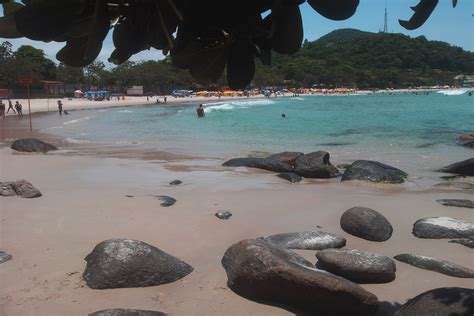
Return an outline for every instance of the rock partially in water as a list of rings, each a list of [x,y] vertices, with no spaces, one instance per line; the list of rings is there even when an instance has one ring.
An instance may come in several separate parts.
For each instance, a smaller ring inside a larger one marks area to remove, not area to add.
[[[474,158],[471,158],[466,160],[449,165],[440,169],[439,171],[442,172],[455,174],[467,176],[474,176]]]
[[[168,207],[173,205],[178,201],[170,196],[160,195],[159,194],[158,199],[163,202],[159,204],[164,207]]]
[[[395,278],[396,266],[394,261],[388,257],[369,252],[357,250],[335,249],[328,249],[317,252],[316,257],[318,258],[317,267],[357,283],[387,283],[393,281]]]
[[[166,314],[158,311],[145,310],[125,309],[106,309],[89,314],[89,316],[166,316]]]
[[[388,240],[391,236],[393,232],[393,228],[389,221],[384,216],[378,212],[369,208],[363,207],[353,207],[342,214],[340,221],[341,228],[346,232],[352,235],[371,241],[375,241],[379,242]]]
[[[266,158],[271,159],[279,161],[294,166],[297,158],[305,154],[301,152],[283,152],[275,154],[274,154]]]
[[[421,219],[415,222],[413,228],[413,234],[417,237],[421,238],[442,239],[448,238],[451,239],[460,238],[464,238],[474,236],[474,224],[470,222],[447,217],[433,217]]]
[[[463,182],[451,181],[449,182],[444,182],[436,184],[435,187],[442,187],[458,189],[470,190],[474,190],[474,184],[466,182]]]
[[[367,181],[371,182],[394,183],[403,183],[408,175],[403,171],[394,167],[376,161],[362,160],[358,160],[353,162],[350,167],[346,169],[342,177],[341,181],[356,180]]]
[[[413,254],[400,254],[393,257],[397,260],[411,265],[423,269],[438,272],[447,275],[455,277],[464,278],[474,278],[474,270],[461,266],[451,262],[439,259]]]
[[[341,248],[345,246],[346,242],[345,238],[337,235],[323,232],[319,231],[305,231],[303,232],[295,232],[279,234],[274,235],[262,238],[260,238],[275,245],[282,248],[291,249],[314,250],[320,250],[330,248]]]
[[[12,259],[12,255],[9,254],[5,252],[1,251],[0,252],[0,263],[3,263],[8,261]]]
[[[173,282],[184,277],[194,270],[191,266],[177,258],[155,247],[140,241],[125,239],[111,239],[99,243],[85,259],[87,263],[83,277],[89,287],[95,289],[127,288],[153,286]]]
[[[437,315],[442,316],[470,316],[474,315],[474,289],[451,287],[452,288],[444,287],[426,291],[411,299],[400,308],[395,314],[397,316],[433,316]]]
[[[42,141],[35,138],[29,138],[25,139],[20,139],[13,142],[11,146],[11,149],[22,152],[31,152],[46,153],[49,151],[57,150],[57,147],[48,143]]]
[[[182,184],[182,181],[180,180],[174,180],[170,182],[169,185],[175,186],[178,185]]]
[[[226,271],[228,279],[227,285],[236,293],[246,298],[260,302],[267,302],[271,304],[281,304],[291,307],[301,309],[316,315],[324,314],[339,315],[373,315],[378,307],[378,300],[376,296],[354,283],[325,271],[314,269],[311,263],[295,253],[283,249],[261,239],[241,241],[233,245],[226,251],[222,260],[222,264]]]
[[[469,237],[467,238],[463,238],[451,240],[448,242],[452,243],[455,243],[460,244],[466,247],[474,249],[474,237]]]
[[[222,166],[235,167],[245,167],[256,168],[276,172],[293,172],[293,166],[285,162],[280,161],[275,159],[266,158],[248,157],[243,158],[236,158],[226,161]]]
[[[435,200],[439,203],[440,203],[445,206],[457,207],[468,208],[474,208],[474,201],[465,199],[438,199],[440,200]]]
[[[296,183],[301,181],[302,179],[302,177],[294,173],[290,172],[284,172],[286,173],[281,173],[277,174],[277,177],[284,179],[292,183]]]
[[[303,155],[297,157],[295,161],[295,173],[303,177],[308,178],[328,178],[337,177],[339,173],[338,169],[333,166],[330,162],[330,153],[323,151],[318,151]]]
[[[215,212],[215,216],[219,218],[219,219],[223,219],[225,220],[229,219],[232,215],[232,213],[228,211],[220,211],[216,213]]]
[[[474,149],[474,141],[468,141],[464,142],[461,142],[460,144],[465,147],[468,148],[470,148]]]
[[[6,196],[4,197],[12,196],[16,196],[16,193],[11,185],[11,182],[0,182],[0,196]]]
[[[9,183],[17,195],[23,198],[34,198],[41,197],[42,193],[30,183],[28,181],[24,180],[17,180],[19,181],[9,182]]]

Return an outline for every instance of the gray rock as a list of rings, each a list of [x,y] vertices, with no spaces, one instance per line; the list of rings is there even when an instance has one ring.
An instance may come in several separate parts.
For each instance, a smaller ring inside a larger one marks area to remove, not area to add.
[[[316,250],[320,250],[330,248],[340,248],[345,246],[346,242],[345,238],[337,235],[323,232],[319,231],[305,231],[303,232],[295,232],[279,234],[274,235],[263,238],[260,238],[275,245],[282,248],[291,249]]]
[[[474,237],[469,237],[471,238],[463,238],[451,240],[448,242],[452,243],[455,243],[460,244],[466,247],[474,249]]]
[[[24,180],[17,180],[19,181],[9,182],[9,183],[17,195],[23,198],[34,198],[41,197],[42,193],[30,183],[28,181]]]
[[[393,257],[397,260],[411,265],[423,269],[438,272],[447,275],[455,277],[464,278],[474,278],[474,270],[461,266],[451,262],[439,259],[423,256],[412,254],[400,254]]]
[[[16,196],[16,193],[11,185],[11,182],[0,182],[0,196]]]
[[[58,148],[53,145],[46,143],[35,138],[29,138],[25,139],[20,139],[13,142],[11,146],[11,149],[22,152],[35,152],[46,153],[49,151],[58,150],[56,149]]]
[[[389,221],[381,214],[374,210],[364,207],[353,207],[342,214],[340,221],[341,228],[346,232],[352,235],[371,241],[377,241],[379,242],[388,240],[391,236],[393,232],[393,228]]]
[[[215,216],[219,218],[219,219],[223,219],[225,220],[229,219],[232,215],[232,213],[228,211],[220,211],[216,213],[215,212]]]
[[[471,148],[474,149],[474,141],[468,141],[466,142],[460,142],[461,145],[467,148]]]
[[[474,208],[474,201],[465,199],[438,199],[440,200],[435,200],[439,203],[440,203],[445,206],[459,207],[468,208]]]
[[[194,270],[191,266],[177,258],[155,247],[140,241],[125,239],[111,239],[99,243],[85,259],[87,263],[83,277],[89,287],[95,289],[127,288],[153,286],[173,282],[184,277]]]
[[[280,161],[275,159],[265,158],[247,157],[245,158],[237,158],[226,161],[222,166],[235,167],[245,167],[256,168],[276,172],[293,172],[293,166],[285,162]]]
[[[1,251],[0,252],[0,263],[3,263],[8,261],[12,259],[12,255],[9,254],[5,252]]]
[[[474,224],[470,222],[465,221],[447,217],[433,217],[421,219],[415,222],[413,228],[413,233],[416,237],[423,238],[439,239],[450,238],[464,238],[474,236]]]
[[[460,182],[454,181],[452,182],[444,182],[436,184],[435,187],[442,187],[459,189],[470,190],[474,190],[474,184],[465,182]]]
[[[277,174],[277,177],[284,179],[292,183],[300,182],[302,179],[302,177],[294,173],[288,172],[284,172],[286,173],[281,173]]]
[[[318,252],[316,256],[318,260],[316,267],[327,271],[357,283],[387,283],[393,281],[395,278],[396,266],[394,261],[388,257],[368,252],[357,250],[335,249],[327,249]]]
[[[358,160],[353,162],[350,167],[346,169],[342,177],[341,181],[356,180],[375,182],[392,183],[403,183],[408,175],[404,171],[382,163],[374,161],[362,160]]]
[[[333,166],[330,162],[330,153],[323,151],[318,151],[307,154],[302,155],[297,157],[295,161],[295,168],[294,172],[299,175],[303,177],[310,178],[330,178],[335,177],[339,175],[338,169]]]
[[[167,196],[162,195],[158,196],[158,199],[163,202],[159,204],[164,207],[168,207],[174,205],[177,201],[177,200],[169,196],[168,196]]]
[[[295,164],[296,159],[301,156],[305,154],[301,152],[282,152],[270,156],[266,158],[276,160],[294,166]]]
[[[174,180],[169,183],[169,184],[173,186],[182,184],[182,181],[180,180]]]
[[[311,263],[295,253],[275,246],[261,239],[257,240],[253,239],[241,241],[233,245],[226,251],[222,260],[222,264],[226,271],[228,279],[227,285],[236,293],[246,298],[260,302],[267,302],[271,304],[281,304],[307,311],[312,314],[351,315],[373,315],[378,308],[378,298],[355,283],[339,277],[325,271],[314,269]]]
[[[440,169],[439,171],[442,172],[456,174],[468,176],[474,176],[474,158],[471,158],[466,160],[449,165]]]
[[[89,316],[166,316],[166,314],[161,312],[148,310],[123,309],[106,309],[89,314]]]
[[[347,169],[352,165],[350,164],[338,164],[336,167],[339,169]]]
[[[395,314],[397,316],[470,316],[474,315],[474,290],[472,289],[452,287],[448,288],[438,288],[424,292],[413,298],[403,305],[401,307]]]

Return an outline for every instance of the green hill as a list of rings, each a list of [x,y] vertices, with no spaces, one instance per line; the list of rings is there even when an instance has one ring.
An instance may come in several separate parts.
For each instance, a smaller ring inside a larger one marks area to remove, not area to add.
[[[301,50],[291,57],[274,54],[271,68],[258,65],[254,82],[258,85],[266,83],[275,84],[287,83],[296,86],[308,86],[321,83],[329,85],[346,86],[356,86],[360,88],[375,87],[399,87],[454,84],[454,77],[458,74],[474,74],[474,53],[465,51],[461,48],[452,46],[446,43],[437,41],[429,41],[424,37],[412,38],[403,34],[373,33],[350,29],[342,29],[330,33],[313,42],[305,42]]]

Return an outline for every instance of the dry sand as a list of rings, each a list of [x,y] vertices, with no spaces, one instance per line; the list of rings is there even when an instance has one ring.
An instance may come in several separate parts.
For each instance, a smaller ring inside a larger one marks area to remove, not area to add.
[[[52,154],[19,154],[5,147],[0,150],[0,181],[27,179],[43,192],[43,198],[23,199],[16,197],[0,197],[0,249],[13,255],[13,259],[0,265],[0,315],[83,315],[106,308],[127,308],[159,310],[174,315],[293,315],[294,311],[253,302],[239,296],[227,288],[225,272],[220,263],[223,254],[230,245],[240,240],[278,233],[319,229],[347,237],[347,248],[366,250],[390,256],[402,253],[413,253],[445,259],[474,269],[474,257],[471,249],[443,240],[427,240],[415,238],[411,233],[413,223],[421,217],[445,216],[474,221],[473,210],[443,206],[435,201],[442,198],[472,199],[474,191],[441,190],[412,191],[395,186],[374,185],[307,180],[298,184],[291,184],[267,172],[220,167],[222,160],[157,154],[147,160],[105,157],[91,153],[83,156],[62,151]],[[183,279],[173,283],[154,287],[106,290],[89,289],[80,278],[85,266],[84,258],[96,244],[110,238],[132,238],[152,244],[186,261],[194,267],[195,271]],[[473,287],[473,279],[462,279],[422,270],[397,261],[397,279],[389,284],[362,285],[385,302],[379,314],[384,316],[391,309],[390,304],[403,304],[408,299],[426,290],[446,286]],[[391,239],[382,243],[370,242],[346,234],[339,226],[340,215],[349,208],[358,205],[370,207],[384,214],[395,228]],[[165,209],[152,195],[169,194],[179,201],[173,206]],[[217,219],[213,214],[219,210],[230,210],[234,215],[227,221]],[[316,251],[298,251],[314,263]],[[168,186],[173,179],[183,180],[183,186]]]

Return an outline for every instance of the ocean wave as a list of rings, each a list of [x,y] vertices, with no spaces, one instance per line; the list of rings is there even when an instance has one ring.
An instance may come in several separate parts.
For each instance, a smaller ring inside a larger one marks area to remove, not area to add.
[[[467,90],[463,89],[457,89],[453,90],[445,90],[437,91],[437,93],[446,95],[447,96],[461,95],[467,92]]]
[[[73,124],[89,120],[91,118],[89,117],[86,117],[82,118],[69,121],[64,122],[63,125],[66,125]]]
[[[216,102],[204,104],[207,112],[211,112],[217,110],[231,110],[240,108],[244,109],[255,106],[268,105],[274,104],[277,102],[270,100],[265,100],[253,100],[243,101],[221,102]]]
[[[205,108],[206,112],[210,112],[218,110],[231,110],[235,108],[234,106],[229,103],[222,103],[224,104],[210,106],[206,106]]]
[[[66,138],[66,142],[68,143],[77,144],[91,144],[94,142],[89,140],[85,140],[70,138]]]
[[[129,110],[120,110],[117,112],[122,113],[132,113],[135,111]]]

